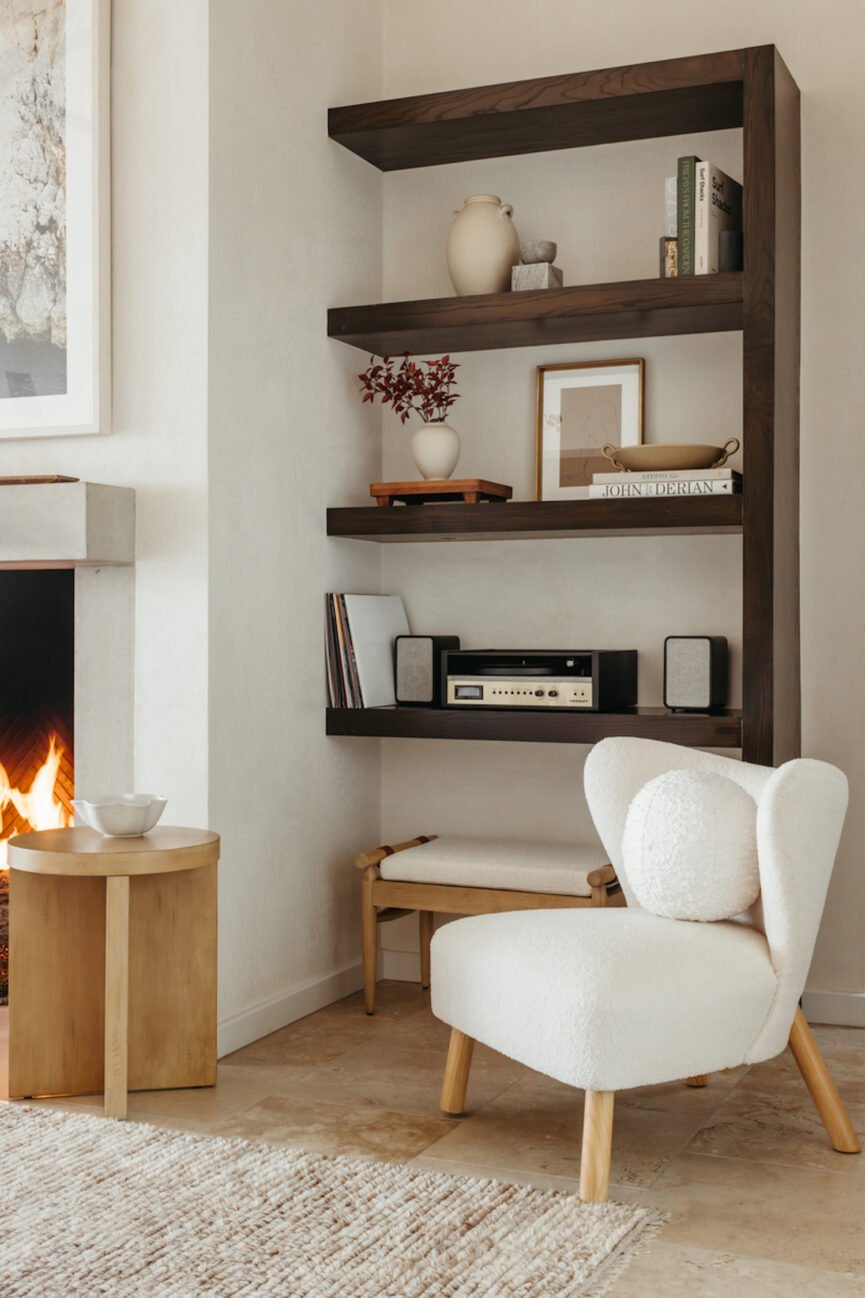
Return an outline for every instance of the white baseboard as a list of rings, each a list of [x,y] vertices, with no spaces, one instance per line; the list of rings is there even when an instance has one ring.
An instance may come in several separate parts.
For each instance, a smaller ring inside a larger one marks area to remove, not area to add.
[[[362,985],[362,973],[360,961],[328,974],[308,980],[283,991],[256,1005],[220,1021],[217,1030],[217,1051],[220,1058],[360,989]]]
[[[865,1027],[865,992],[806,990],[803,999],[803,1011],[809,1022],[856,1027]]]
[[[380,970],[382,979],[420,983],[420,957],[418,952],[389,950],[382,950],[380,954]]]

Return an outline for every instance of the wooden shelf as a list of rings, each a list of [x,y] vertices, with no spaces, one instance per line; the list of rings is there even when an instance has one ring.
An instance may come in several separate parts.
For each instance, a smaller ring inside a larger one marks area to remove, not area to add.
[[[640,708],[624,713],[612,713],[462,709],[438,709],[407,707],[356,709],[326,709],[326,733],[331,736],[353,736],[591,744],[609,736],[634,736],[699,747],[741,747],[742,721],[740,712],[729,711],[715,715],[672,713],[662,708]]]
[[[416,355],[681,334],[738,330],[742,328],[743,278],[741,272],[703,276],[642,280],[552,289],[331,308],[328,312],[328,335],[375,355],[398,355],[407,351]]]
[[[330,109],[327,126],[331,138],[384,171],[738,127],[743,125],[743,86],[746,51],[733,51],[477,87]]]
[[[527,501],[471,505],[457,503],[414,506],[331,508],[327,511],[327,535],[385,543],[522,539],[529,540],[579,537],[712,534],[741,533],[742,527],[743,499],[742,495],[621,500],[595,500],[543,502]]]

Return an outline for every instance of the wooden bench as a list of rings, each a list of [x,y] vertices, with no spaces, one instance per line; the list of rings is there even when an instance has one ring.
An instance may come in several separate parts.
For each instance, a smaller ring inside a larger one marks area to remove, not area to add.
[[[405,842],[377,847],[356,857],[355,864],[361,871],[361,920],[366,1013],[374,1014],[378,947],[378,924],[417,912],[419,919],[421,985],[430,986],[430,948],[435,914],[475,915],[525,909],[620,906],[625,904],[613,870],[601,847],[421,835]]]

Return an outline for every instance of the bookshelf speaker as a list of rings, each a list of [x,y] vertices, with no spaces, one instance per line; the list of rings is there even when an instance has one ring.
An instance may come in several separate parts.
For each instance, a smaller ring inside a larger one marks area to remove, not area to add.
[[[400,635],[395,638],[394,656],[395,674],[395,695],[397,704],[423,705],[437,707],[442,706],[441,659],[444,650],[460,648],[459,636],[428,636]]]
[[[664,706],[673,710],[696,711],[708,711],[725,706],[727,701],[728,664],[728,648],[726,638],[721,636],[669,636],[664,641]]]

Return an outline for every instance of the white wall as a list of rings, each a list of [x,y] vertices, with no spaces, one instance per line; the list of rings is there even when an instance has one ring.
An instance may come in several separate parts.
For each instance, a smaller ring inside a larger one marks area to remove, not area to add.
[[[136,488],[137,512],[135,607],[135,779],[137,787],[167,793],[172,823],[207,824],[207,447],[208,1],[114,0],[112,42],[112,191],[114,435],[0,443],[0,474],[58,473]]]
[[[813,987],[860,993],[865,985],[865,878],[865,768],[861,740],[865,695],[861,658],[865,636],[862,343],[865,307],[858,276],[865,173],[849,163],[865,130],[865,83],[861,75],[865,18],[859,0],[764,0],[695,7],[690,0],[610,0],[601,8],[572,0],[548,0],[530,7],[515,0],[439,0],[432,23],[423,0],[385,0],[385,95],[389,97],[765,43],[776,43],[802,89],[803,165],[802,571],[803,671],[803,752],[839,763],[849,774],[854,795],[811,978]],[[383,548],[383,588],[404,594],[414,631],[461,633],[468,644],[638,647],[641,702],[659,702],[661,645],[665,634],[691,631],[726,633],[738,651],[740,544],[733,538],[668,539]],[[735,132],[390,173],[385,179],[385,298],[449,294],[444,252],[451,212],[471,192],[494,192],[513,204],[521,237],[556,238],[566,284],[655,275],[662,216],[662,182],[680,152],[695,151],[740,175]],[[459,471],[513,483],[516,496],[531,494],[534,365],[547,361],[635,355],[647,357],[647,437],[657,440],[721,440],[740,429],[740,340],[735,334],[463,355],[460,379],[465,396],[453,414],[466,444]],[[383,746],[382,829],[385,836],[450,830],[566,840],[590,832],[579,785],[584,750],[569,747],[390,741]],[[385,477],[412,475],[406,434],[385,418]],[[833,997],[820,1001],[821,1016],[865,1020],[865,1000]],[[386,928],[383,942],[399,951],[415,948],[414,926],[404,921]],[[390,970],[411,969],[410,961],[385,961]]]
[[[358,986],[357,878],[351,859],[363,844],[378,841],[379,788],[378,742],[328,740],[323,733],[323,595],[326,590],[378,591],[380,557],[376,546],[326,540],[325,506],[346,500],[361,503],[382,462],[377,423],[356,398],[359,353],[326,339],[326,305],[378,298],[381,284],[381,178],[378,172],[326,138],[326,111],[329,104],[380,97],[381,29],[379,0],[333,3],[213,0],[211,7],[210,476],[210,796],[213,823],[223,834],[220,1008],[223,1050],[253,1038]]]

